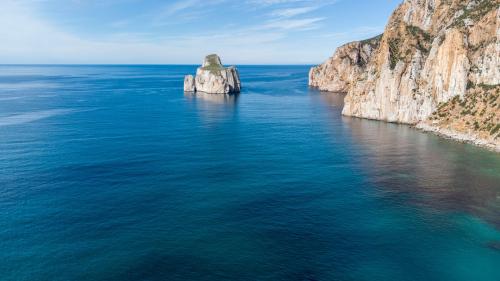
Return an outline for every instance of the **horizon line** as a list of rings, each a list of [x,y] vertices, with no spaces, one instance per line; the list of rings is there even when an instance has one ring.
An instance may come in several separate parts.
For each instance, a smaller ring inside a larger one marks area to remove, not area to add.
[[[139,63],[0,63],[0,66],[197,66],[202,64],[173,64]],[[225,66],[233,66],[231,65],[240,66],[311,66],[319,64],[308,63],[310,64],[290,63],[284,63],[280,64],[225,64]]]

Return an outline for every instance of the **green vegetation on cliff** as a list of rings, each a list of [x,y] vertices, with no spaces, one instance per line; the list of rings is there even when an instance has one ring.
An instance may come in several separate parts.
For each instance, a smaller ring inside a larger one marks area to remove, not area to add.
[[[437,109],[429,119],[442,125],[450,126],[460,131],[473,131],[477,133],[482,133],[497,138],[500,136],[499,132],[500,128],[500,85],[491,85],[481,84],[475,85],[471,83],[468,86],[468,93],[462,98],[456,96],[447,102],[439,104]]]

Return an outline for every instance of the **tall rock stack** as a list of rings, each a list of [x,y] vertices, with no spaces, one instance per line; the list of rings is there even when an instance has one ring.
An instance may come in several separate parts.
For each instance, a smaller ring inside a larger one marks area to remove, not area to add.
[[[454,138],[490,147],[500,151],[500,0],[405,0],[392,15],[382,36],[378,39],[372,39],[372,45],[365,41],[348,44],[338,49],[333,58],[311,70],[309,84],[323,90],[347,92],[343,115],[417,125],[420,128],[432,131]]]
[[[185,76],[184,83],[184,92],[202,92],[212,94],[230,94],[239,93],[241,90],[241,84],[238,70],[233,66],[227,68],[223,66],[218,55],[213,54],[205,57],[204,61],[201,67],[197,68],[196,77],[189,75]]]

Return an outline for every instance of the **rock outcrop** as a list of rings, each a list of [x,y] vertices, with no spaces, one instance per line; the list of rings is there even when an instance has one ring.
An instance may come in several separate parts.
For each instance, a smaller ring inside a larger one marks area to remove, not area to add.
[[[184,81],[184,92],[195,92],[196,90],[195,84],[195,80],[193,75],[186,75]]]
[[[335,55],[322,65],[311,70],[310,85],[318,87],[322,90],[346,92],[343,115],[409,124],[453,138],[478,144],[500,151],[500,0],[405,0],[393,14],[379,42],[370,44],[359,42],[348,44],[338,49]]]
[[[184,80],[184,92],[201,92],[211,94],[228,94],[239,93],[241,90],[241,84],[238,72],[236,68],[232,66],[227,68],[223,66],[220,59],[216,54],[206,56],[202,66],[197,69],[196,76],[187,75]]]
[[[358,78],[366,69],[366,67],[373,57],[373,52],[378,48],[382,34],[373,38],[367,40],[354,42],[346,44],[338,48],[334,55],[321,65],[311,68],[309,75],[309,85],[313,87],[317,87],[324,91],[335,92],[347,92],[356,82]]]

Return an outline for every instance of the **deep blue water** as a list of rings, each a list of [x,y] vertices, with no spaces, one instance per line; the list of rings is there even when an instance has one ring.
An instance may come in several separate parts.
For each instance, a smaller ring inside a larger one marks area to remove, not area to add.
[[[238,96],[182,94],[183,74],[194,72],[196,66],[0,66],[0,280],[348,280],[500,281],[500,156],[480,148],[443,139],[400,125],[341,117],[342,96],[307,89],[307,66],[240,66],[244,92]]]

